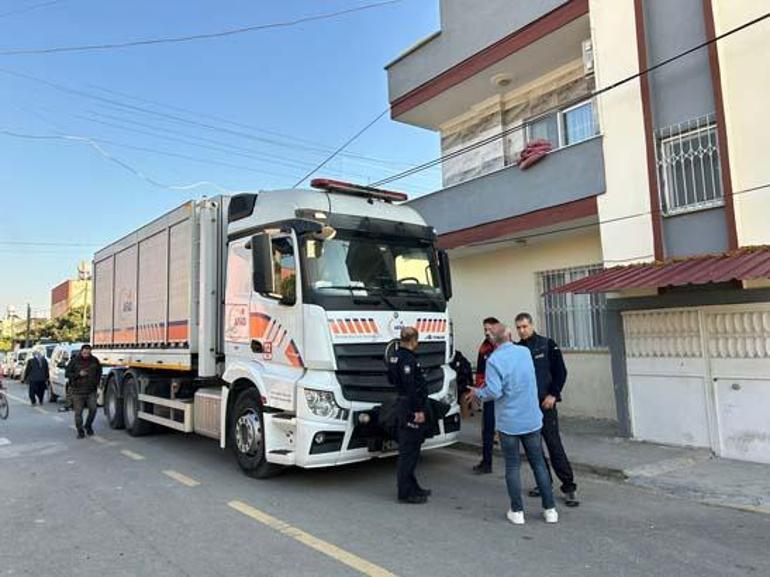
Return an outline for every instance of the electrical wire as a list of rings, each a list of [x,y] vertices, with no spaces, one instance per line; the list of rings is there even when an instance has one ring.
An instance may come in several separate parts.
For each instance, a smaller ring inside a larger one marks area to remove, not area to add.
[[[401,3],[404,0],[387,0],[351,8],[272,23],[234,28],[215,32],[169,37],[142,39],[116,43],[93,44],[74,46],[67,46],[33,49],[12,49],[0,51],[0,56],[38,55],[60,53],[104,51],[134,47],[178,43],[186,43],[196,41],[227,37],[265,30],[291,27],[310,22],[333,19],[341,16]]]
[[[59,3],[65,0],[50,0],[45,2],[40,2],[40,3],[19,8],[2,13],[0,13],[0,18],[5,18],[10,16],[22,14],[31,11],[39,9]]]
[[[647,68],[575,100],[576,103],[599,96],[650,73],[677,60],[752,26],[770,17],[770,12],[768,12],[713,38],[699,44]],[[509,135],[522,130],[527,126],[523,123],[492,135],[465,147],[439,157],[410,169],[375,182],[371,186],[376,187],[385,185],[422,171],[501,139]],[[542,115],[556,112],[566,106],[563,104],[545,111]]]

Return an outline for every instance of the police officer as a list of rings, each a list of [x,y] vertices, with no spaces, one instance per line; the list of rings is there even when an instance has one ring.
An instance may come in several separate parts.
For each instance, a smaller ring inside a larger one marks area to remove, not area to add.
[[[401,330],[399,348],[388,359],[388,377],[391,384],[395,386],[398,393],[398,446],[399,450],[397,480],[398,488],[398,499],[400,503],[420,504],[426,502],[431,491],[420,487],[415,476],[415,470],[419,459],[421,446],[423,441],[426,418],[427,389],[422,370],[415,354],[418,345],[419,335],[414,327],[406,327]]]
[[[560,437],[556,405],[561,399],[561,392],[566,382],[567,372],[561,351],[553,339],[537,334],[534,329],[532,316],[525,312],[517,315],[515,320],[517,332],[520,338],[519,344],[530,349],[535,367],[539,398],[543,415],[542,436],[547,447],[550,463],[562,484],[560,489],[565,496],[565,504],[570,507],[578,506],[579,502],[575,496],[576,488],[573,471]],[[534,497],[539,496],[539,490],[533,489],[529,494]]]

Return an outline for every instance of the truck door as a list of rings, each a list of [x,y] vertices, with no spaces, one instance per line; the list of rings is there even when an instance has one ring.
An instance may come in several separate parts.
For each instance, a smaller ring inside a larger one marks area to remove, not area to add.
[[[304,373],[303,350],[303,328],[300,273],[298,262],[297,241],[293,232],[264,232],[264,242],[270,261],[265,268],[267,278],[258,284],[262,290],[252,292],[250,303],[249,326],[250,350],[264,366],[264,380],[267,391],[267,406],[291,411],[295,410],[296,383]],[[253,251],[257,248],[254,242]]]

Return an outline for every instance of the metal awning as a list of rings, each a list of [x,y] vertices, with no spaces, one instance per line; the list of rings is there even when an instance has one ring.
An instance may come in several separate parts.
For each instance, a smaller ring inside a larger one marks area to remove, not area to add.
[[[704,255],[608,268],[581,279],[552,289],[547,293],[588,293],[621,291],[629,289],[654,288],[672,286],[698,285],[743,280],[770,278],[770,245],[745,247],[725,253]]]

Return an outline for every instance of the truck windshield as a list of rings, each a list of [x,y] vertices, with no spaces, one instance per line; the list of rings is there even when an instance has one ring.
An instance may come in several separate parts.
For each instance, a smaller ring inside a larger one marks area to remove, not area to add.
[[[307,287],[321,296],[375,297],[404,296],[413,299],[440,299],[442,295],[434,252],[432,246],[398,238],[390,239],[374,238],[357,235],[347,235],[341,230],[334,239],[322,241],[305,239],[305,255]]]

